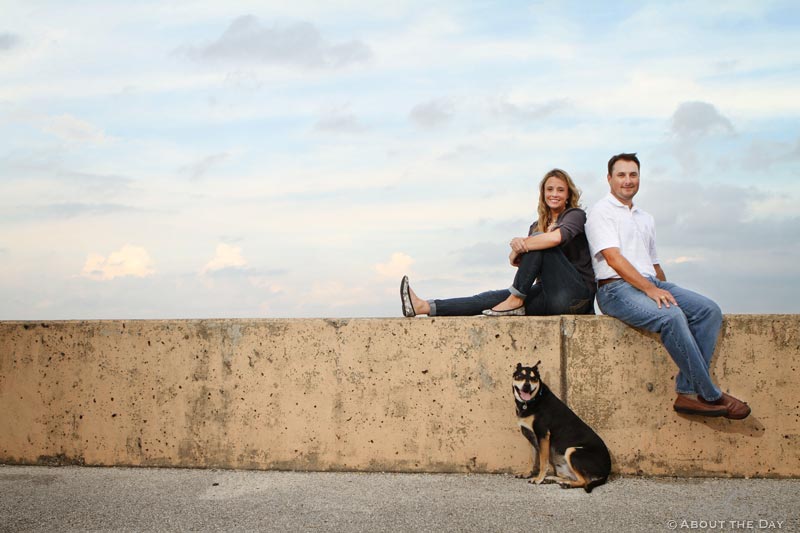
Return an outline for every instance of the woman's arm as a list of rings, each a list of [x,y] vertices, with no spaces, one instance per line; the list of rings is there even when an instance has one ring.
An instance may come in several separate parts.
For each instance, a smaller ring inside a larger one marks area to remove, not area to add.
[[[568,242],[578,235],[585,232],[586,213],[581,208],[570,208],[558,218],[558,226],[552,230],[525,238],[513,239],[511,245],[512,249],[519,254],[531,251],[542,250],[552,248]]]
[[[509,255],[509,261],[512,266],[517,267],[519,263],[522,254],[532,251],[552,248],[559,245],[562,239],[560,228],[557,228],[549,232],[543,233],[524,238],[513,238],[510,244],[512,250]]]
[[[532,251],[544,250],[558,246],[569,241],[579,234],[585,232],[586,213],[581,208],[570,208],[558,218],[558,227],[546,232],[522,238],[514,238],[510,243],[512,251],[509,257],[510,262],[513,266],[517,266],[519,259],[519,255]]]
[[[552,248],[561,244],[562,240],[561,228],[557,228],[553,230],[545,233],[541,233],[525,238],[513,238],[510,244],[512,250],[518,254],[525,253],[531,251],[542,250]]]

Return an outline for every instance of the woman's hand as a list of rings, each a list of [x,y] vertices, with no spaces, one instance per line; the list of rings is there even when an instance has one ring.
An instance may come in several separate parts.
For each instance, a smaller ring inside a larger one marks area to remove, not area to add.
[[[517,237],[518,238],[514,238],[510,241],[510,245],[513,251],[519,254],[527,253],[529,251],[525,242],[525,238],[521,238]]]
[[[521,259],[521,256],[514,251],[512,250],[509,255],[509,259],[511,266],[516,267],[518,267]]]

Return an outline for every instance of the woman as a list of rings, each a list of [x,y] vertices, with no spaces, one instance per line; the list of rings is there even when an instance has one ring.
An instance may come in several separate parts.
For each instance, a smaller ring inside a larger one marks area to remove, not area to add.
[[[553,315],[564,314],[592,314],[594,310],[594,296],[596,289],[588,244],[584,230],[586,214],[579,206],[580,192],[568,174],[561,169],[553,169],[544,176],[539,186],[538,220],[531,225],[528,236],[511,239],[509,261],[518,269],[513,284],[507,289],[484,292],[471,297],[429,300],[420,299],[410,287],[407,276],[403,277],[401,284],[401,298],[404,317],[426,314],[430,316],[468,316],[482,313],[489,316]]]

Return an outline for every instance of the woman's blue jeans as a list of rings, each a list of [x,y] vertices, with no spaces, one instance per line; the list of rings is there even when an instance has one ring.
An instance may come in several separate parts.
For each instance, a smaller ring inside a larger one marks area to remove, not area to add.
[[[525,299],[526,314],[538,316],[568,314],[592,314],[594,310],[594,295],[582,277],[566,257],[559,246],[545,250],[528,252],[522,255],[512,287],[508,289],[489,291],[467,297],[447,299],[438,299],[429,301],[431,307],[430,316],[468,316],[481,314],[483,310],[490,309],[506,299],[512,293]],[[538,284],[533,282],[538,278]]]
[[[717,304],[708,298],[671,283],[648,277],[656,286],[671,293],[680,305],[661,308],[643,292],[623,280],[609,283],[599,287],[597,294],[598,305],[605,314],[615,317],[631,326],[659,333],[664,346],[680,370],[676,378],[676,391],[681,394],[698,394],[707,401],[715,401],[721,397],[721,391],[712,381],[709,370],[722,322],[722,313]]]

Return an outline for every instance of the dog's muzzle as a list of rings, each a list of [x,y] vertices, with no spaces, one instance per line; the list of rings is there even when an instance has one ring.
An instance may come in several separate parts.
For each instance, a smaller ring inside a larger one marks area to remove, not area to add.
[[[533,394],[529,389],[527,392],[523,389],[516,387],[515,386],[515,390],[519,399],[524,402],[527,402],[531,400],[533,396]]]

